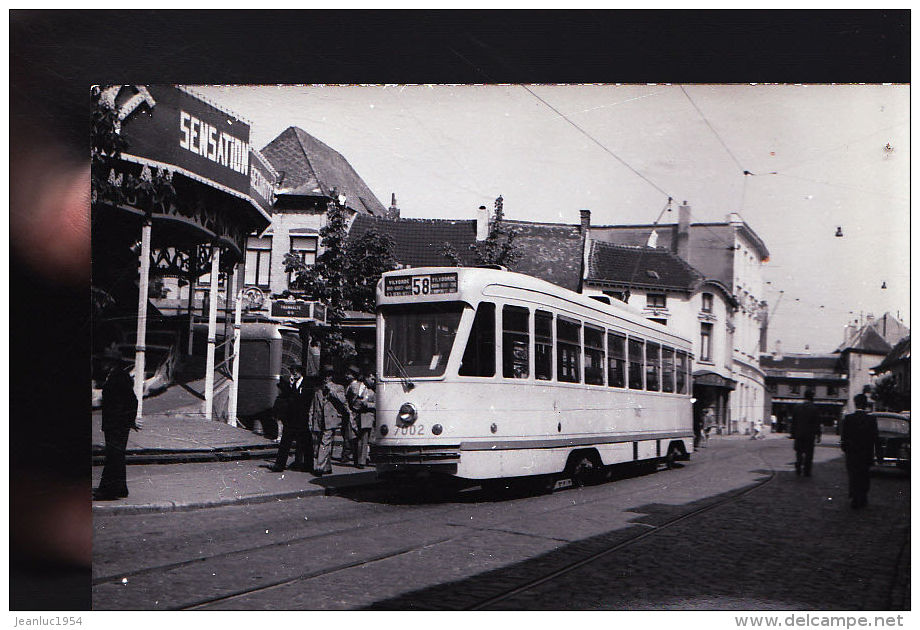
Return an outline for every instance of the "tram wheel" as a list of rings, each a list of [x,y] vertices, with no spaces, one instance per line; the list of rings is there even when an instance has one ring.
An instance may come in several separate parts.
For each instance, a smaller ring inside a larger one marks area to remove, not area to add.
[[[570,475],[574,486],[581,487],[598,483],[603,479],[605,471],[596,453],[590,452],[581,452],[573,455],[570,466]]]
[[[676,444],[670,445],[664,462],[667,469],[673,469],[677,467],[677,462],[681,454],[679,449]]]

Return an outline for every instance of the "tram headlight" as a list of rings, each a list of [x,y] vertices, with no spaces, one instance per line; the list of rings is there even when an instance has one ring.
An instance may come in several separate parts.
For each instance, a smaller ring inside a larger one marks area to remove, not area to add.
[[[433,425],[431,430],[433,435],[439,435],[442,433],[443,429],[442,425],[438,424],[434,424],[436,425]]]
[[[400,426],[407,426],[413,424],[417,419],[418,415],[415,406],[410,403],[404,403],[399,410],[397,418],[397,424]]]

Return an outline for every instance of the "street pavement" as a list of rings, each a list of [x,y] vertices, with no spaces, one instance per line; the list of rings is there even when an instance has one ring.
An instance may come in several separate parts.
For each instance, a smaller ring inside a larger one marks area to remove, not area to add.
[[[876,475],[867,510],[852,511],[846,502],[846,477],[839,447],[827,441],[816,449],[815,475],[809,479],[794,476],[792,442],[779,436],[755,442],[738,437],[715,438],[680,468],[620,478],[609,483],[545,495],[490,496],[475,489],[457,494],[416,495],[396,486],[359,486],[320,496],[160,513],[99,512],[95,515],[93,606],[98,609],[162,609],[185,608],[277,610],[304,609],[463,609],[646,532],[652,534],[570,574],[491,606],[506,609],[884,610],[909,608],[909,479],[902,475]],[[244,462],[212,462],[211,478]],[[665,527],[673,519],[710,505],[712,509]],[[194,470],[194,465],[178,465],[141,468]],[[301,484],[310,475],[291,472]]]

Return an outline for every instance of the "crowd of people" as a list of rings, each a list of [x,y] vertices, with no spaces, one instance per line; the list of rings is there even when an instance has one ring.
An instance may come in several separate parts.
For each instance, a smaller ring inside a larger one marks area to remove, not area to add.
[[[354,366],[348,368],[346,379],[336,379],[334,370],[330,365],[314,370],[295,363],[288,368],[289,377],[282,376],[278,384],[279,392],[273,411],[274,418],[283,426],[276,462],[269,468],[276,473],[285,470],[292,447],[294,451],[294,461],[290,468],[312,473],[317,476],[331,473],[332,452],[335,433],[340,432],[343,443],[341,458],[342,463],[351,461],[356,468],[364,468],[368,463],[370,435],[374,426],[376,381],[373,373],[361,370]]]

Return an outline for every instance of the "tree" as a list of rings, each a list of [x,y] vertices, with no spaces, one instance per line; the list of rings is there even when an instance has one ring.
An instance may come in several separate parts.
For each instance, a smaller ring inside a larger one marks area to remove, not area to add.
[[[895,374],[889,374],[877,380],[871,390],[870,395],[873,401],[884,410],[899,411],[910,409],[910,395],[909,391],[903,392],[899,386],[898,380]]]
[[[396,268],[396,262],[392,254],[394,245],[391,239],[374,231],[367,232],[350,244],[348,240],[346,208],[337,200],[337,194],[334,189],[332,193],[333,200],[327,203],[327,222],[320,230],[322,252],[313,265],[306,265],[302,259],[293,254],[286,254],[284,259],[285,271],[297,274],[290,287],[293,291],[302,293],[326,305],[329,330],[323,335],[326,350],[345,362],[355,356],[355,349],[343,339],[342,324],[346,310],[374,311],[376,299],[376,285],[382,273]]]
[[[497,265],[512,269],[514,264],[520,256],[519,247],[515,241],[516,231],[504,221],[503,206],[503,197],[499,196],[494,203],[494,214],[490,222],[488,235],[484,240],[470,245],[470,249],[474,252],[477,265]],[[462,262],[458,254],[450,243],[445,242],[441,254],[449,259],[454,266],[462,266]]]

